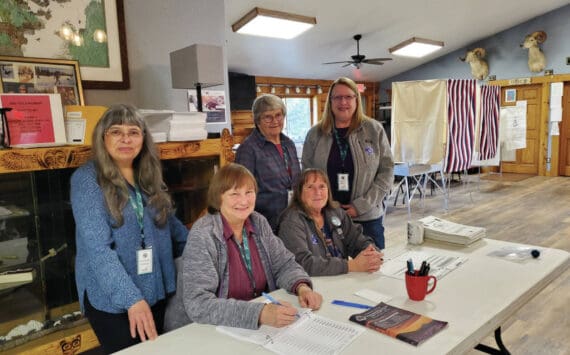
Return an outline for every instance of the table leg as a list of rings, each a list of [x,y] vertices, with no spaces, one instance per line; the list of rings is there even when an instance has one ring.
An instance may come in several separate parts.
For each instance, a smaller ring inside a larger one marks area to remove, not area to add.
[[[497,355],[510,355],[510,353],[503,343],[501,336],[501,329],[499,326],[495,331],[494,333],[496,342],[499,349],[496,349],[486,345],[482,344],[478,344],[475,348],[475,349],[488,354]]]

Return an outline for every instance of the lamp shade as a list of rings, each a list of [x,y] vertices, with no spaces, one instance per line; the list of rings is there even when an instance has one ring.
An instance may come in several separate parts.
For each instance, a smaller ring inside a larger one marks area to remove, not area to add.
[[[195,44],[170,53],[172,87],[178,89],[187,89],[196,87],[198,83],[203,87],[220,85],[224,83],[223,58],[222,48],[219,46],[199,44]]]

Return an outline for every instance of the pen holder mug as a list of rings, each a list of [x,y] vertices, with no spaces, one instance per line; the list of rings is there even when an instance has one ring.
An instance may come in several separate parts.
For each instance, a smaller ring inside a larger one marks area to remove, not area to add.
[[[416,301],[420,301],[424,300],[425,296],[431,293],[435,290],[437,282],[436,277],[431,275],[421,276],[418,275],[419,271],[416,270],[414,275],[411,275],[405,272],[405,280],[407,292],[410,299]],[[433,283],[429,289],[428,288],[429,279],[433,279]]]

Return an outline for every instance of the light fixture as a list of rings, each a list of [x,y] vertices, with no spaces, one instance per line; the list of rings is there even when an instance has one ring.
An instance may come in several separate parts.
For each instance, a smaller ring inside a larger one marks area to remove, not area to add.
[[[259,93],[262,91],[261,87],[262,86],[258,85],[256,87],[256,92]]]
[[[295,91],[298,95],[301,91],[301,89],[298,85],[295,89]]]
[[[285,94],[288,95],[290,94],[290,88],[288,85],[285,89]]]
[[[322,88],[319,84],[319,86],[317,86],[317,94],[322,94],[323,92]]]
[[[306,16],[271,10],[256,7],[232,25],[232,30],[237,33],[285,39],[290,39],[299,35],[312,27],[316,24],[316,18]]]
[[[434,52],[440,49],[444,46],[444,42],[438,41],[413,37],[389,49],[389,53],[396,55],[419,58],[425,56]]]
[[[271,94],[275,94],[276,93],[276,89],[275,86],[271,86],[270,92]]]
[[[222,47],[218,46],[199,44],[195,44],[170,53],[172,88],[185,89],[196,88],[197,100],[197,107],[198,111],[202,112],[202,101],[201,88],[220,85],[224,83],[224,73]]]
[[[311,94],[311,88],[309,87],[306,88],[306,93],[307,95]]]

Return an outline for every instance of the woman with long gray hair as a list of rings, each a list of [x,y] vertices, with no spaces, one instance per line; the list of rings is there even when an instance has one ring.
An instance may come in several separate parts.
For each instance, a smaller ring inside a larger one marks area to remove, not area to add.
[[[155,338],[162,332],[166,297],[175,291],[175,269],[173,257],[182,253],[188,233],[187,229],[174,215],[172,202],[162,178],[161,166],[157,151],[144,121],[134,107],[127,105],[117,105],[108,109],[97,124],[93,133],[92,160],[76,170],[71,179],[71,202],[76,225],[76,281],[81,309],[89,320],[105,352],[111,353],[145,340]]]

